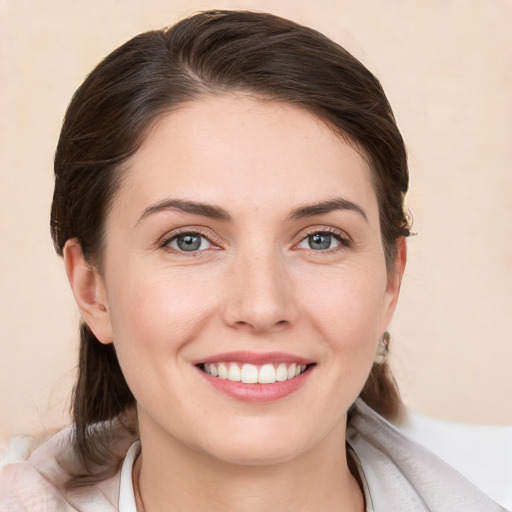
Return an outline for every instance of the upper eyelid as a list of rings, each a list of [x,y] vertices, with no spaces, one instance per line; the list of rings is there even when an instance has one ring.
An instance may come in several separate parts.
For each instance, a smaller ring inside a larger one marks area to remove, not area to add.
[[[186,226],[188,227],[177,228],[170,231],[165,234],[161,237],[157,243],[158,246],[164,246],[177,237],[181,235],[188,234],[196,234],[201,236],[205,238],[214,245],[218,246],[220,243],[220,238],[214,234],[210,229],[197,226]]]
[[[316,254],[329,254],[336,253],[341,250],[352,248],[355,246],[352,238],[346,231],[330,226],[311,226],[310,228],[302,231],[297,237],[291,248],[293,250],[298,250],[307,252],[312,251]],[[301,243],[309,237],[318,233],[327,234],[332,236],[338,240],[339,246],[319,251],[314,251],[311,249],[299,247]]]
[[[300,242],[305,238],[313,234],[318,233],[326,233],[334,235],[338,237],[347,241],[352,241],[352,237],[345,231],[341,229],[330,226],[312,226],[305,229],[300,232],[297,236]]]
[[[222,239],[217,235],[213,229],[205,226],[183,226],[169,231],[158,239],[157,246],[164,246],[178,236],[189,233],[192,234],[197,234],[204,237],[211,243],[216,246],[222,246]],[[332,226],[322,225],[314,225],[303,229],[292,239],[294,240],[293,244],[294,246],[309,236],[316,233],[327,233],[335,236],[348,243],[352,243],[353,241],[352,237],[344,230]]]

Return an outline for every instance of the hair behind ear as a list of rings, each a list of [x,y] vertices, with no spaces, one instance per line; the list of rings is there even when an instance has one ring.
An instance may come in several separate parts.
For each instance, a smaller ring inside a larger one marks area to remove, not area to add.
[[[374,364],[360,396],[371,408],[387,419],[391,421],[399,420],[402,409],[402,404],[397,383],[393,376],[388,361],[378,364]]]
[[[111,422],[135,403],[134,398],[127,384],[120,368],[113,344],[101,344],[84,321],[80,326],[80,341],[78,375],[72,398],[72,414],[75,426],[73,441],[76,450],[85,468],[89,470],[94,465],[102,465],[109,454],[109,444],[106,437],[108,429],[90,429],[91,425],[106,421]]]

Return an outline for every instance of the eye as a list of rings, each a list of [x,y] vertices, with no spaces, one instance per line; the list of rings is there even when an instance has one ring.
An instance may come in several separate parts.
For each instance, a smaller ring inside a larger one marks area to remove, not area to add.
[[[199,233],[193,232],[186,232],[174,236],[165,242],[165,246],[181,252],[191,252],[200,251],[212,248],[213,244],[205,237]]]
[[[334,234],[327,232],[316,232],[309,235],[302,240],[298,245],[299,248],[306,249],[311,249],[317,251],[323,251],[336,248],[342,244],[342,241],[340,237]]]

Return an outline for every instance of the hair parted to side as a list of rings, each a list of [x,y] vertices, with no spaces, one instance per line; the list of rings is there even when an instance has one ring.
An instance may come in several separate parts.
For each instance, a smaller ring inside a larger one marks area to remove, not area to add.
[[[404,210],[404,200],[408,185],[406,149],[380,82],[362,64],[343,48],[316,31],[270,14],[241,11],[209,11],[194,15],[171,27],[140,34],[111,53],[90,73],[73,97],[66,113],[55,157],[55,187],[51,215],[51,230],[56,250],[61,256],[66,240],[77,238],[86,260],[101,271],[105,219],[122,178],[122,164],[135,153],[156,121],[183,104],[205,95],[239,92],[308,109],[342,137],[352,143],[369,162],[379,207],[382,238],[388,272],[393,272],[398,239],[409,234],[408,220]],[[74,388],[73,413],[75,428],[75,447],[87,471],[101,464],[107,444],[101,442],[101,429],[91,429],[91,424],[116,421],[134,406],[134,400],[118,364],[114,345],[101,345],[86,325],[82,325],[78,380]],[[389,418],[398,413],[400,398],[388,365],[375,365],[362,392],[363,399],[373,408]]]

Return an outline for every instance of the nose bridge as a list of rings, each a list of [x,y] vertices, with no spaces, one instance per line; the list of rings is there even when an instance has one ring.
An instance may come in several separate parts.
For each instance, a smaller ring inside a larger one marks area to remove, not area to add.
[[[234,260],[229,281],[228,303],[226,307],[226,322],[233,326],[243,326],[255,331],[263,331],[294,322],[295,317],[294,312],[295,308],[292,291],[292,283],[283,257],[276,248],[267,243],[262,246],[238,252]]]

